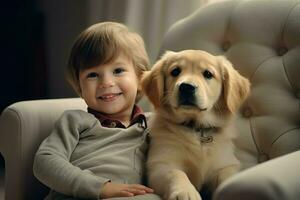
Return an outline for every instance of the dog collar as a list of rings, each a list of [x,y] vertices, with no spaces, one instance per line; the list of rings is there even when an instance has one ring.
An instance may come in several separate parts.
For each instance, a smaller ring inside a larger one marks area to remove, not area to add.
[[[199,134],[199,136],[201,143],[209,143],[213,142],[214,138],[213,139],[213,134],[216,133],[219,128],[220,127],[208,126],[197,126],[196,127],[195,122],[191,121],[190,122],[186,122],[182,123],[182,125],[188,128],[193,130],[195,132]]]

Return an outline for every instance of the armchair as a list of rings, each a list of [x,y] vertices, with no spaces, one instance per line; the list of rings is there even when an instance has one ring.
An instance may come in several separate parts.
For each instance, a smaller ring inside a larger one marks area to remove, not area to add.
[[[69,99],[61,99],[41,100],[18,102],[6,108],[2,113],[0,119],[0,151],[4,158],[5,162],[5,200],[40,200],[48,194],[49,189],[42,185],[33,175],[32,165],[35,153],[43,139],[49,135],[52,130],[55,121],[57,120],[64,110],[73,109],[79,109],[86,110],[86,103],[81,98],[71,98]]]
[[[300,199],[300,176],[298,170],[300,166],[300,43],[300,0],[228,0],[210,4],[200,9],[193,14],[173,25],[165,36],[160,53],[168,50],[179,51],[185,49],[197,49],[204,50],[216,55],[225,55],[240,73],[249,79],[252,85],[251,94],[238,113],[237,126],[239,136],[236,141],[238,148],[237,156],[241,160],[243,169],[250,168],[233,177],[220,186],[214,195],[214,199],[228,199],[232,200],[245,199],[263,200],[268,199]]]
[[[201,8],[191,15],[175,23],[165,35],[160,54],[167,50],[179,51],[185,49],[197,49],[204,50],[216,55],[225,55],[241,73],[251,81],[252,85],[250,96],[243,106],[238,114],[237,125],[239,136],[236,141],[239,150],[237,154],[243,165],[244,170],[226,181],[218,188],[213,198],[215,200],[236,200],[240,199],[271,200],[279,199],[295,200],[300,198],[300,77],[300,0],[227,0],[209,4]],[[32,176],[32,165],[34,154],[40,143],[50,132],[54,122],[65,109],[86,109],[85,103],[79,98],[74,99],[57,99],[20,102],[10,106],[3,111],[0,118],[0,152],[4,157],[6,166],[5,193],[5,200],[41,199],[48,190]]]

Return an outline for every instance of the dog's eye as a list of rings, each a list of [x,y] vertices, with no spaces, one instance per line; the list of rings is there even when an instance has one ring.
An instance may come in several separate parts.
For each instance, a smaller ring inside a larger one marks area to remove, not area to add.
[[[206,70],[203,72],[203,76],[207,79],[212,79],[213,77],[213,75],[210,71]]]
[[[177,77],[181,72],[181,69],[178,67],[174,68],[171,72],[171,74],[173,77]]]

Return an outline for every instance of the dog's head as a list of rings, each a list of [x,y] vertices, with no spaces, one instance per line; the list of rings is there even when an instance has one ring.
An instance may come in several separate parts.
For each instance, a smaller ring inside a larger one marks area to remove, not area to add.
[[[224,56],[214,56],[206,52],[198,50],[185,50],[180,52],[166,52],[158,62],[153,67],[151,71],[145,73],[142,80],[142,87],[144,92],[157,110],[167,110],[168,114],[194,115],[212,112],[233,113],[237,110],[248,94],[250,89],[250,84],[248,80],[242,76],[234,69],[229,61]]]

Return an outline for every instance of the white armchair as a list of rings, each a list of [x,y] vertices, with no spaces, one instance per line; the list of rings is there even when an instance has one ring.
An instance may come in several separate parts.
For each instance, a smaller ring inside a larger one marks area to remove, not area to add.
[[[65,109],[79,109],[86,110],[86,104],[81,98],[71,98],[69,99],[61,99],[41,100],[18,102],[6,108],[1,115],[0,120],[0,151],[4,158],[5,162],[5,200],[41,200],[48,193],[49,189],[42,185],[33,175],[32,166],[35,153],[43,139],[49,135],[53,127],[55,122]]]
[[[237,155],[243,164],[244,169],[249,168],[233,177],[218,188],[214,196],[214,200],[238,200],[243,199],[268,200],[283,199],[293,200],[300,199],[300,110],[300,0],[228,0],[218,2],[205,6],[193,14],[173,25],[166,35],[161,50],[161,54],[166,50],[178,51],[185,49],[198,49],[207,51],[215,55],[224,55],[230,60],[240,73],[249,79],[252,85],[251,94],[240,110],[238,115],[237,126],[239,133],[236,143],[239,148]]]

